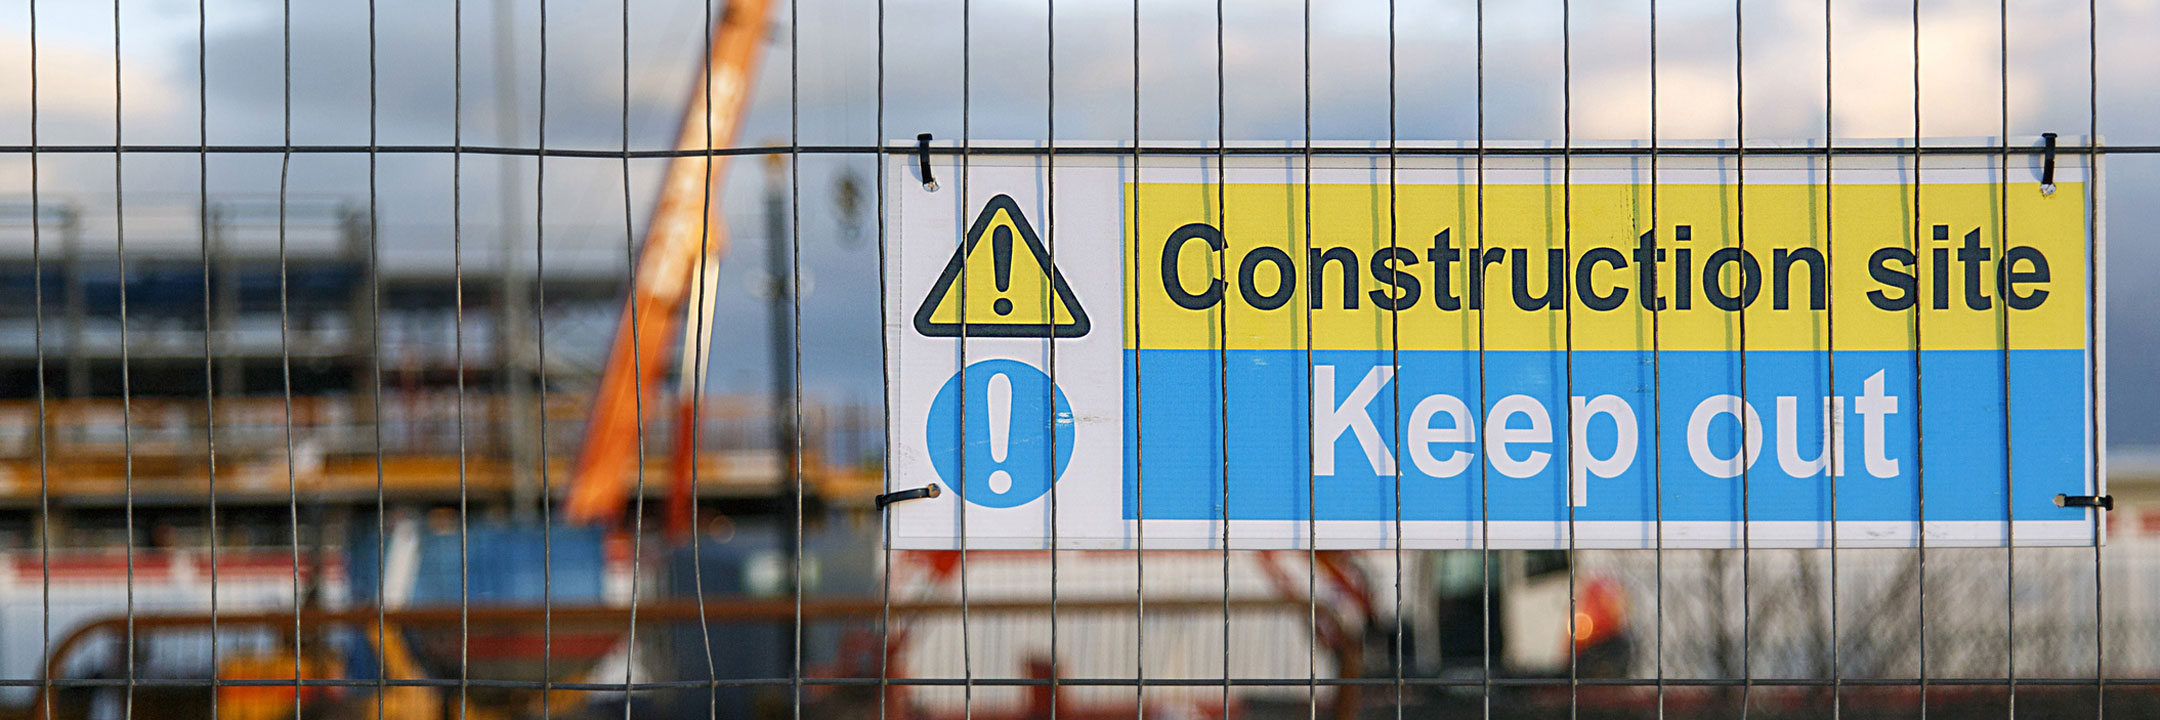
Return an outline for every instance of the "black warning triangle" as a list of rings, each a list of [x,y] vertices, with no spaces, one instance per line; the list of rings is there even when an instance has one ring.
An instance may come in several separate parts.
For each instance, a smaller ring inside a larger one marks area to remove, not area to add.
[[[1012,197],[1000,193],[984,205],[941,275],[913,317],[918,333],[933,337],[1041,337],[1074,338],[1086,335],[1092,327],[1086,313],[1050,258],[1048,251]]]

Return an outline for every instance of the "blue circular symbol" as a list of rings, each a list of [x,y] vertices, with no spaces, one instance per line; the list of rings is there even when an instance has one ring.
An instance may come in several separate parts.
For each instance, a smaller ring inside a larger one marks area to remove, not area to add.
[[[930,407],[925,434],[932,464],[939,475],[967,501],[986,507],[1007,508],[1028,504],[1048,492],[1070,461],[1073,445],[1073,415],[1064,395],[1043,371],[1018,361],[999,359],[972,363],[942,386]]]

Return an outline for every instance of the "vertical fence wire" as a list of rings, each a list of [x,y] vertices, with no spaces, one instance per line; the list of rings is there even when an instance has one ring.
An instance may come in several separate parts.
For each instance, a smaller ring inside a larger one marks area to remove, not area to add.
[[[470,496],[465,400],[466,394],[462,200],[463,126],[463,0],[453,0],[453,32],[452,186],[451,225],[453,265],[454,368],[458,475],[458,505],[457,518],[459,605],[459,652],[457,686],[457,720],[467,720],[471,682],[470,663],[471,657],[471,576],[469,520]]]
[[[1665,646],[1666,628],[1666,589],[1665,585],[1666,541],[1664,462],[1663,443],[1653,446],[1654,559],[1653,564],[1653,656],[1655,675],[1655,711],[1660,720],[1666,716],[1668,696]],[[1660,244],[1660,182],[1658,42],[1658,6],[1656,0],[1648,0],[1648,116],[1649,236],[1653,248]],[[1661,315],[1665,305],[1659,284],[1654,281],[1646,289],[1650,294],[1650,313],[1652,426],[1663,428],[1663,343]],[[1739,454],[1745,465],[1746,441],[1743,433]],[[1654,249],[1649,259],[1656,260],[1660,252]],[[1664,243],[1678,242],[1676,233]]]
[[[1057,257],[1056,114],[1056,0],[1045,0],[1044,90],[1045,94],[1044,167],[1043,178],[1045,182],[1043,236],[1047,258],[1046,277],[1058,273]],[[1060,702],[1059,631],[1059,549],[1060,540],[1058,493],[1045,491],[1049,536],[1046,550],[1049,574],[1048,643],[1048,690],[1047,713],[1049,720],[1057,720]],[[1046,421],[1055,424],[1058,404],[1058,333],[1046,333],[1046,368],[1049,379],[1043,400],[1050,416]],[[1053,427],[1046,434],[1049,450],[1044,471],[1053,484],[1060,471],[1058,437]],[[1055,303],[1059,302],[1053,282],[1045,282],[1040,299],[1048,310],[1047,322],[1055,322]]]
[[[1057,23],[1056,0],[1045,0],[1044,90],[1045,94],[1044,167],[1043,178],[1045,183],[1043,231],[1047,257],[1046,276],[1058,274],[1057,179]],[[1049,577],[1047,685],[1047,715],[1050,720],[1057,720],[1061,708],[1060,627],[1060,512],[1057,492],[1046,492],[1049,536],[1046,549]],[[1046,333],[1046,365],[1049,381],[1043,401],[1051,416],[1047,421],[1055,423],[1058,404],[1058,333]],[[1060,473],[1058,432],[1046,432],[1049,450],[1044,471],[1053,483]],[[1044,283],[1041,299],[1050,314],[1048,320],[1055,323],[1055,303],[1060,302],[1053,283]]]
[[[1474,0],[1476,114],[1475,161],[1475,251],[1472,255],[1468,279],[1475,281],[1475,288],[1469,289],[1463,306],[1476,312],[1477,394],[1479,414],[1490,417],[1491,411],[1486,364],[1488,345],[1488,330],[1484,302],[1484,259],[1486,238],[1487,146],[1487,96],[1485,0]],[[1493,583],[1490,522],[1489,462],[1477,462],[1479,583],[1481,668],[1478,676],[1481,719],[1491,720],[1493,711],[1492,607]]]
[[[1225,284],[1225,303],[1216,317],[1215,329],[1219,343],[1217,361],[1219,406],[1216,420],[1220,423],[1217,450],[1220,454],[1220,471],[1222,516],[1220,520],[1222,623],[1222,676],[1220,713],[1226,718],[1231,714],[1232,660],[1231,586],[1232,572],[1230,490],[1231,468],[1229,432],[1231,394],[1229,390],[1230,312]],[[1213,269],[1227,278],[1230,274],[1227,193],[1228,182],[1227,145],[1227,92],[1226,17],[1224,0],[1214,0],[1215,137],[1216,147],[1214,158],[1215,221],[1223,238],[1217,245]],[[1137,252],[1130,262],[1137,267]]]
[[[792,720],[802,719],[804,666],[804,608],[803,558],[805,547],[805,504],[803,452],[802,351],[801,164],[800,38],[802,21],[798,0],[790,0],[788,18],[789,81],[788,90],[790,219],[789,224],[790,277],[787,290],[790,301],[790,352],[786,388],[787,401],[791,403],[788,446],[782,449],[782,461],[793,465],[784,470],[791,482],[793,496],[789,505],[794,517],[790,539],[793,546],[788,550],[792,563],[790,582],[793,595],[792,635],[787,643],[790,651],[790,705]],[[774,237],[769,242],[779,242],[782,238]]]
[[[1825,267],[1834,267],[1836,218],[1834,201],[1836,181],[1834,168],[1836,139],[1834,112],[1835,85],[1834,22],[1833,0],[1823,0],[1823,143],[1822,147],[1823,185],[1823,228]],[[1839,569],[1840,541],[1838,484],[1843,471],[1841,455],[1834,455],[1829,471],[1830,502],[1829,507],[1828,551],[1830,571],[1828,581],[1829,595],[1828,624],[1831,679],[1830,690],[1831,715],[1834,720],[1842,718],[1844,668],[1843,664],[1839,604],[1840,574]],[[1834,397],[1837,392],[1837,338],[1835,321],[1826,321],[1824,325],[1826,352],[1826,385]],[[1836,304],[1834,275],[1825,271],[1825,308],[1834,320]]]
[[[1999,285],[1996,299],[1998,330],[2002,353],[2000,383],[2002,398],[2001,434],[2004,483],[2004,521],[2005,679],[2008,686],[2006,708],[2007,718],[2015,720],[2017,708],[2017,628],[2016,595],[2017,581],[2015,467],[2012,444],[2012,365],[2008,288],[2008,235],[2010,228],[2011,149],[2010,144],[2010,74],[2009,9],[2008,0],[1998,0],[1998,63],[2000,86],[2000,133],[2001,151],[1997,164],[1999,196],[1997,226],[1994,236],[1994,255],[2003,265],[2003,282]],[[1968,295],[1983,291],[1976,287],[1967,287]]]
[[[546,161],[548,105],[548,0],[538,0],[538,91],[536,101],[536,146],[543,152],[535,157],[534,266],[535,380],[538,392],[537,455],[534,459],[541,486],[539,497],[542,549],[542,689],[541,702],[543,718],[554,715],[554,544],[553,491],[548,449],[549,428],[547,359],[546,230]],[[516,271],[514,254],[503,258],[506,286]],[[520,385],[526,381],[522,376],[511,379]],[[511,314],[506,311],[500,321],[508,322]],[[507,347],[501,355],[510,356]],[[505,240],[503,247],[514,247]],[[513,164],[517,159],[503,159]]]
[[[681,330],[686,338],[699,338],[698,342],[685,342],[684,353],[688,369],[677,382],[678,404],[688,403],[688,413],[677,413],[678,421],[688,426],[675,428],[679,435],[687,437],[688,453],[676,461],[688,463],[689,487],[688,520],[694,599],[698,609],[699,641],[707,671],[708,718],[718,718],[720,681],[712,647],[713,638],[706,608],[707,603],[702,538],[697,537],[701,485],[699,453],[707,356],[711,352],[706,326],[711,321],[710,274],[713,202],[713,174],[715,139],[713,123],[714,72],[710,62],[714,51],[716,22],[712,0],[699,0],[703,16],[703,58],[707,68],[698,74],[700,86],[697,95],[701,98],[702,148],[699,235],[695,288],[690,299],[693,318]],[[724,14],[717,22],[726,22]],[[679,398],[686,392],[687,400]]]
[[[961,653],[963,672],[963,712],[965,720],[974,719],[976,678],[970,604],[969,531],[969,509],[965,502],[956,502],[958,541],[958,589],[961,617]],[[963,209],[970,204],[972,135],[973,63],[972,2],[961,0],[961,101],[958,174],[955,191]],[[968,323],[969,263],[963,261],[960,266],[957,314],[959,322],[958,381],[963,390],[969,387],[967,378],[969,362]],[[957,418],[960,436],[964,437],[968,427],[968,392],[957,393]],[[1135,128],[1137,124],[1138,0],[1135,0]],[[962,493],[966,487],[968,452],[956,452]],[[959,245],[963,254],[967,251],[967,239],[962,235]]]
[[[1393,582],[1393,631],[1391,661],[1393,667],[1395,720],[1403,720],[1406,702],[1404,599],[1403,587],[1404,567],[1402,433],[1393,430],[1404,425],[1401,409],[1401,381],[1391,384],[1390,397],[1391,463],[1393,505],[1391,511]],[[1399,262],[1404,251],[1399,247],[1398,135],[1397,44],[1397,0],[1388,0],[1386,20],[1387,46],[1387,106],[1388,256]],[[1387,303],[1390,367],[1399,373],[1401,368],[1400,349],[1401,339],[1400,302]],[[1226,502],[1224,516],[1226,521],[1230,514]],[[1229,474],[1224,474],[1226,493]],[[1224,424],[1226,446],[1228,428]],[[1338,705],[1344,702],[1338,694]]]
[[[1137,354],[1132,362],[1133,428],[1135,519],[1132,525],[1134,537],[1134,696],[1136,717],[1144,720],[1146,708],[1145,679],[1146,618],[1145,589],[1146,522],[1145,443],[1143,403],[1143,363]],[[1131,0],[1131,128],[1132,132],[1130,205],[1132,237],[1139,238],[1142,228],[1141,176],[1142,170],[1142,11],[1141,0]],[[961,301],[963,385],[966,351],[966,303],[964,293]],[[963,506],[960,528],[964,579],[966,535],[966,512]],[[1139,345],[1143,336],[1143,325],[1136,316],[1133,321],[1131,336],[1135,345]],[[968,155],[962,154],[962,180],[966,181]],[[1140,297],[1136,286],[1127,300],[1137,305]],[[966,287],[966,266],[963,262],[961,286]],[[966,121],[963,117],[963,143],[967,140]],[[966,405],[963,401],[961,417],[964,425]],[[963,583],[963,613],[966,607],[965,587]],[[964,463],[961,476],[966,476]]]
[[[204,456],[206,471],[207,536],[205,540],[211,589],[207,600],[211,622],[208,641],[210,658],[219,658],[218,537],[218,508],[216,387],[213,357],[214,328],[212,295],[212,211],[209,197],[208,150],[208,77],[207,0],[197,0],[196,57],[199,94],[197,107],[198,139],[202,146],[197,155],[198,209],[198,236],[202,266],[204,414],[205,425]],[[216,716],[219,710],[218,674],[213,663],[210,673],[210,693],[208,704],[211,715]]]
[[[367,0],[368,127],[366,219],[369,245],[369,344],[371,376],[369,381],[375,501],[375,585],[371,592],[375,613],[375,720],[386,720],[389,671],[386,649],[388,645],[387,599],[389,512],[386,494],[382,354],[382,238],[380,229],[378,148],[379,138],[379,80],[376,0]],[[207,321],[211,301],[206,280],[204,305],[206,310],[206,356],[211,325]],[[207,145],[207,83],[204,83],[203,140]],[[206,399],[214,396],[209,376],[209,363],[206,358]],[[215,549],[218,537],[213,522],[210,544]],[[200,49],[206,52],[207,42],[199,37]],[[218,631],[213,623],[211,631],[213,644]],[[213,500],[211,518],[215,519],[215,504]],[[213,573],[217,563],[212,555]],[[198,0],[200,8],[208,0]],[[213,601],[212,617],[217,617]],[[206,274],[209,259],[205,254]]]
[[[1740,651],[1741,684],[1740,697],[1740,717],[1750,717],[1753,698],[1752,631],[1752,573],[1753,555],[1751,462],[1747,462],[1746,437],[1761,430],[1751,425],[1751,414],[1745,411],[1745,399],[1749,396],[1747,304],[1744,299],[1737,315],[1740,395],[1744,403],[1741,415],[1742,461],[1740,477],[1741,546]],[[1733,0],[1734,100],[1734,226],[1741,257],[1749,257],[1747,249],[1746,99],[1745,0]],[[1747,297],[1747,275],[1744,262],[1741,268],[1741,296]],[[1825,414],[1824,438],[1834,432]],[[1723,591],[1725,579],[1721,572],[1717,580]],[[1825,441],[1824,457],[1831,454]]]
[[[2101,272],[2104,268],[2098,223],[2099,209],[2099,105],[2098,0],[2087,0],[2088,125],[2084,193],[2084,207],[2087,286],[2086,290],[2085,337],[2089,348],[2085,365],[2088,412],[2094,424],[2103,419],[2097,411],[2104,399],[2100,365],[2105,347],[2101,340]],[[2099,507],[2086,510],[2092,526],[2094,591],[2093,618],[2095,719],[2105,717],[2107,691],[2106,654],[2105,577],[2103,559],[2107,519]],[[2092,493],[2105,493],[2106,467],[2104,439],[2098,427],[2089,436],[2085,447]]]
[[[1578,550],[1579,544],[1577,506],[1587,499],[1577,495],[1575,479],[1578,443],[1587,443],[1587,438],[1577,437],[1574,401],[1575,383],[1575,302],[1568,302],[1563,309],[1563,380],[1567,399],[1567,439],[1563,464],[1567,485],[1566,529],[1567,653],[1567,712],[1569,720],[1577,720],[1580,712],[1581,675],[1580,660],[1582,645]],[[1563,256],[1574,259],[1572,215],[1574,207],[1574,122],[1572,8],[1571,0],[1560,0],[1561,62],[1560,100],[1561,138],[1561,224]]]
[[[1312,191],[1314,176],[1312,148],[1313,133],[1313,53],[1312,0],[1303,0],[1301,21],[1302,131],[1300,190],[1302,197],[1300,257],[1306,259],[1310,270],[1313,254]],[[1305,497],[1306,564],[1307,636],[1307,705],[1309,720],[1318,720],[1317,648],[1320,634],[1317,585],[1318,563],[1317,477],[1311,458],[1316,449],[1308,449],[1305,467],[1307,478]],[[1313,273],[1304,284],[1307,302],[1301,303],[1304,365],[1302,394],[1308,403],[1313,401],[1315,387],[1312,318],[1318,295],[1310,282]],[[1312,437],[1315,424],[1312,411],[1304,413],[1306,436]],[[1291,292],[1293,301],[1298,294]],[[1135,238],[1140,237],[1136,227]],[[1285,283],[1296,282],[1286,278]]]
[[[876,179],[876,246],[878,253],[878,309],[880,319],[893,316],[888,218],[889,178],[888,157],[883,149],[886,139],[886,2],[876,2],[874,50],[875,55],[873,141],[876,146],[872,174]],[[879,512],[880,554],[878,589],[880,609],[877,621],[878,665],[876,712],[878,720],[887,720],[891,715],[891,662],[894,652],[892,639],[894,554],[891,515]],[[878,332],[880,355],[880,439],[890,438],[894,428],[892,407],[895,403],[893,372],[896,365],[890,332],[881,324]],[[879,488],[889,491],[895,486],[889,453],[881,453]]]
[[[39,569],[40,585],[40,659],[52,655],[52,505],[50,468],[50,416],[45,361],[43,218],[40,141],[38,27],[36,0],[26,0],[29,108],[28,129],[31,149],[28,153],[33,281],[33,336],[36,386],[37,432]],[[53,694],[54,679],[49,672],[41,672],[39,692],[48,698]],[[53,720],[53,704],[47,701],[42,709],[43,720]]]
[[[288,206],[292,154],[286,149],[279,156],[277,212],[277,229],[280,374],[283,406],[283,433],[292,579],[292,667],[295,686],[292,699],[292,711],[297,720],[304,714],[303,695],[299,686],[305,675],[302,668],[303,650],[302,611],[306,595],[302,588],[300,550],[301,524],[298,503],[297,461],[295,454],[291,349],[290,266],[288,247]],[[292,82],[291,1],[284,0],[280,13],[281,53],[281,136],[283,144],[289,148],[292,143]]]
[[[136,599],[136,575],[134,438],[128,318],[126,222],[123,161],[125,157],[123,74],[121,1],[113,0],[113,75],[114,145],[113,161],[115,266],[118,283],[119,376],[121,393],[124,525],[126,642],[125,659],[126,696],[123,701],[123,716],[132,720],[137,682]],[[71,352],[81,353],[81,348],[71,348]]]
[[[632,19],[629,0],[621,0],[619,63],[619,141],[622,154],[619,159],[619,177],[622,207],[622,229],[624,241],[627,298],[623,305],[630,334],[631,368],[642,368],[641,320],[634,294],[639,285],[638,268],[640,264],[636,239],[630,158],[631,56]],[[646,498],[644,453],[646,449],[644,371],[631,371],[636,455],[630,516],[630,563],[629,604],[625,637],[626,657],[637,658],[638,613],[643,582],[643,526]],[[622,689],[624,720],[631,720],[635,698],[634,675],[637,662],[624,662]]]
[[[1924,468],[1925,450],[1923,433],[1924,423],[1920,392],[1924,389],[1921,328],[1924,305],[1916,295],[1910,333],[1914,379],[1915,474],[1917,567],[1917,662],[1919,690],[1919,719],[1926,720],[1929,712],[1930,686],[1928,668],[1928,636],[1927,578],[1928,562],[1926,492]],[[1921,0],[1913,0],[1911,26],[1913,151],[1911,219],[1913,251],[1916,257],[1924,256],[1926,223],[1922,215],[1923,171],[1922,82],[1922,49]]]
[[[772,411],[780,414],[787,430],[780,449],[784,497],[783,504],[789,515],[784,552],[789,560],[785,579],[792,599],[790,633],[782,642],[788,668],[787,680],[791,718],[801,720],[803,659],[801,648],[803,637],[803,541],[805,504],[802,487],[801,440],[801,400],[794,383],[799,382],[801,333],[800,178],[800,15],[797,0],[790,0],[786,20],[788,64],[788,145],[787,153],[789,205],[788,232],[769,238],[768,243],[786,242],[789,250],[789,276],[783,291],[789,300],[788,331],[784,357],[776,355],[772,371],[776,376],[785,373],[787,381],[775,384],[785,389]]]

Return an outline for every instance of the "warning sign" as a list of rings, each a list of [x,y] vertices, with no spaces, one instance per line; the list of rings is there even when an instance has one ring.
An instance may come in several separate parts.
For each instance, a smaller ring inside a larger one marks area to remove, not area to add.
[[[986,202],[941,275],[913,317],[916,331],[930,337],[1079,337],[1089,333],[1090,320],[1053,262],[1041,239],[1011,197],[1000,193]]]
[[[2107,213],[2096,167],[2059,157],[2052,192],[2043,191],[2039,156],[1930,156],[1923,175],[1908,154],[1841,157],[1772,157],[1662,156],[1653,185],[1643,156],[1575,157],[1332,156],[1122,157],[1002,153],[931,161],[943,189],[920,182],[913,156],[891,159],[886,321],[889,491],[939,486],[945,493],[889,507],[893,547],[915,549],[1521,548],[2038,546],[2091,544],[2105,533],[2091,500],[2105,494],[2104,328],[2096,313]]]

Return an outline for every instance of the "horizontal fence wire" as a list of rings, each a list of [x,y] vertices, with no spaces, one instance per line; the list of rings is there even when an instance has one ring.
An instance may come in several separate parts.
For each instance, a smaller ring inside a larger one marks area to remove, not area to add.
[[[1890,157],[1933,156],[2136,155],[2160,154],[2160,145],[2099,145],[2059,144],[2052,150],[2030,145],[1928,144],[1909,146],[1675,145],[1545,147],[1502,145],[1446,147],[1403,145],[1394,148],[1321,144],[1273,144],[1259,145],[1142,145],[1138,147],[1094,144],[930,146],[927,150],[913,145],[767,145],[688,150],[619,150],[463,145],[371,145],[357,144],[299,145],[257,144],[217,145],[88,145],[84,144],[0,145],[0,154],[284,154],[473,155],[607,159],[664,159],[684,157],[762,157],[799,155],[956,156],[1035,156],[1048,155],[1134,157],[1298,156],[1351,157],[1647,157],[1651,155],[1685,157],[1777,156],[1782,157]]]
[[[1182,678],[1072,677],[1042,678],[982,676],[970,678],[782,676],[763,678],[726,678],[674,681],[584,682],[485,679],[321,679],[173,678],[80,678],[0,680],[0,687],[108,688],[133,686],[188,688],[239,687],[310,687],[341,688],[392,687],[542,689],[609,692],[719,687],[786,686],[797,683],[808,686],[858,686],[887,684],[896,686],[957,687],[970,684],[997,687],[1199,687],[1220,686],[1226,681],[1218,677]],[[1355,677],[1231,677],[1227,683],[1234,687],[1380,687],[1396,685],[1445,688],[1510,687],[1532,688],[1601,687],[1629,688],[1684,687],[1735,688],[1748,686],[1826,688],[1842,685],[1856,687],[1918,687],[1924,685],[2007,688],[2015,686],[2092,688],[2097,681],[2129,688],[2160,687],[2160,677],[1925,677],[1851,678],[1638,678],[1494,677],[1490,679],[1429,677]]]

